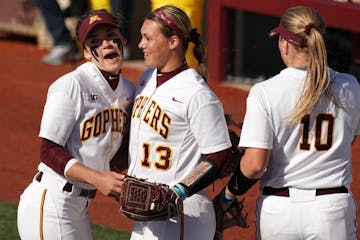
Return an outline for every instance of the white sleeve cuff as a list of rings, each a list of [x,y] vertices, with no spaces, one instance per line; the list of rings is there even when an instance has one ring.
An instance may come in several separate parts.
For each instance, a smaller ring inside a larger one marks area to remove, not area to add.
[[[73,165],[74,164],[78,162],[79,161],[74,158],[73,158],[69,160],[66,165],[64,171],[64,176],[67,177],[67,173],[66,175],[67,172]]]

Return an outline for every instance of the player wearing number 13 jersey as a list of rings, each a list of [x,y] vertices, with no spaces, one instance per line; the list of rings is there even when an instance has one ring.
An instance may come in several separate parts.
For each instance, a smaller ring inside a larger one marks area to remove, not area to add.
[[[227,191],[237,195],[242,194],[255,183],[256,179],[260,179],[261,194],[257,202],[257,239],[274,239],[278,240],[301,239],[353,240],[357,238],[356,211],[355,201],[350,190],[350,184],[352,180],[351,149],[355,137],[360,134],[360,85],[354,76],[334,71],[328,67],[326,50],[323,38],[325,27],[322,17],[314,9],[300,6],[288,9],[281,19],[279,26],[270,32],[270,36],[279,35],[278,45],[283,62],[287,67],[275,76],[268,80],[253,86],[247,99],[247,108],[239,145],[247,149],[240,163],[240,167],[227,185]]]
[[[184,201],[184,239],[191,240],[212,240],[215,232],[215,217],[212,203],[202,190],[215,180],[222,169],[231,145],[221,102],[211,90],[201,75],[194,69],[188,67],[185,60],[185,54],[189,41],[195,42],[195,49],[199,49],[202,45],[196,29],[192,29],[189,19],[183,11],[173,6],[164,6],[149,13],[141,28],[142,39],[139,44],[144,53],[145,65],[149,67],[140,79],[135,96],[131,117],[130,143],[129,147],[130,157],[130,163],[128,174],[154,182],[167,184],[174,189]],[[133,240],[159,240],[176,239],[181,235],[180,228],[180,217],[167,221],[135,222],[131,238]],[[196,59],[202,64],[202,56]]]
[[[145,84],[140,83],[132,111],[131,140],[130,151],[132,160],[128,172],[141,178],[149,178],[153,181],[166,183],[170,185],[174,185],[195,168],[199,164],[201,153],[205,154],[219,151],[229,147],[226,132],[226,126],[221,114],[222,110],[220,102],[201,77],[194,69],[186,69],[170,79],[160,87],[156,87],[157,71],[151,67],[141,79]]]

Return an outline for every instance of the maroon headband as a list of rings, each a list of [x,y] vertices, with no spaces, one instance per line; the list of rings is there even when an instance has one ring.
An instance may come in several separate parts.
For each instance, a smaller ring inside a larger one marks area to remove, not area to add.
[[[165,14],[165,12],[158,8],[159,9],[154,10],[154,13],[162,19],[176,34],[177,35],[181,38],[183,38],[185,34],[169,17]]]
[[[110,14],[106,12],[96,12],[89,15],[84,19],[79,27],[77,34],[78,36],[79,41],[83,44],[89,32],[96,26],[100,24],[106,24],[119,28],[119,25],[115,17],[114,17]]]
[[[269,37],[272,37],[278,35],[278,34],[287,41],[297,46],[302,48],[307,46],[306,39],[303,38],[290,32],[285,28],[281,22],[280,22],[279,26],[269,32]]]

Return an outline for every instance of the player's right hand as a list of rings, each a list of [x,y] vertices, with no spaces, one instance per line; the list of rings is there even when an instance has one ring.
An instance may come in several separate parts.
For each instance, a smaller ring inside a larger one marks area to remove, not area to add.
[[[115,172],[111,171],[107,172],[100,172],[95,184],[94,184],[98,191],[99,191],[105,195],[113,198],[117,201],[119,201],[119,198],[121,193],[122,185],[124,184],[123,180],[125,176],[125,175]]]

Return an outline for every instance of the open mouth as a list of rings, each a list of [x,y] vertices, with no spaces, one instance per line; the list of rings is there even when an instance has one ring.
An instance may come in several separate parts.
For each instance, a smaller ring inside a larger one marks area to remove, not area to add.
[[[116,52],[112,52],[114,53],[106,54],[104,57],[104,59],[112,59],[117,57],[120,55]]]

